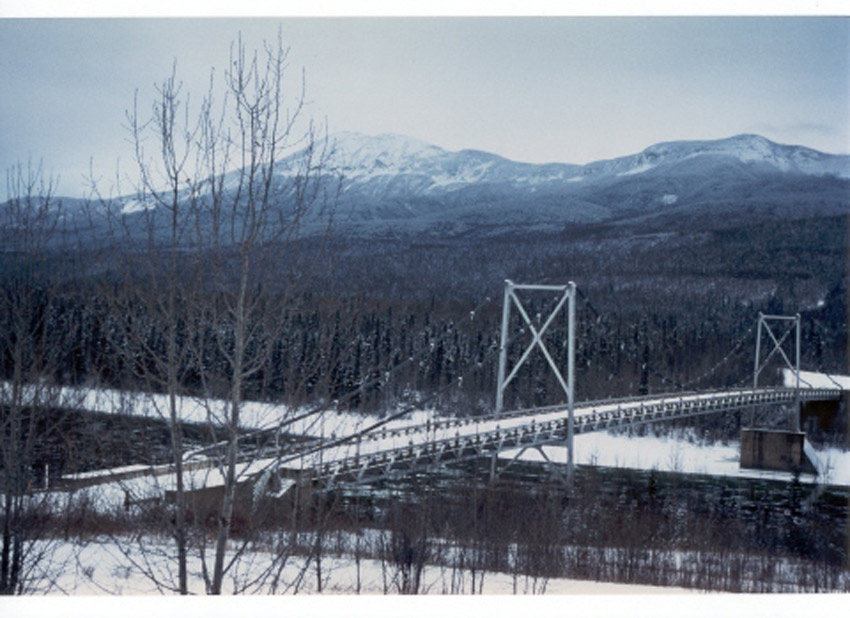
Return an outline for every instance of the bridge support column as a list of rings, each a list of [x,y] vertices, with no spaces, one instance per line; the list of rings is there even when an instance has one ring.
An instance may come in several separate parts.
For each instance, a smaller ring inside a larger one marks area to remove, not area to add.
[[[496,479],[497,475],[498,451],[494,451],[491,456],[489,476],[489,481],[492,483]]]
[[[801,472],[817,474],[817,470],[805,452],[805,433],[796,431],[765,429],[745,429],[741,431],[740,450],[740,468],[789,472]]]
[[[792,410],[792,423],[795,431],[799,432],[801,428],[800,407],[800,369],[801,347],[801,317],[799,313],[793,316],[777,315],[766,315],[760,312],[758,316],[755,359],[754,366],[753,389],[758,388],[758,381],[759,375],[773,355],[778,352],[784,361],[787,368],[794,372],[796,379],[795,387],[796,391],[795,405]],[[761,363],[760,361],[763,331],[767,334],[773,345],[771,351]],[[783,347],[785,341],[793,331],[794,335],[795,362],[792,362]],[[775,322],[791,324],[779,339],[772,329],[770,324]],[[750,412],[750,424],[753,425],[753,413]]]

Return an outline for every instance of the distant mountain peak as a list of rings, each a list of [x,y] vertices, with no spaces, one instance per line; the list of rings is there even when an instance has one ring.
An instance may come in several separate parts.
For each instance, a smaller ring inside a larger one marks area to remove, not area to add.
[[[329,137],[334,149],[332,164],[344,174],[341,211],[347,224],[369,235],[379,230],[451,230],[481,233],[479,229],[557,229],[564,224],[652,218],[713,217],[722,210],[724,218],[761,216],[738,210],[744,204],[752,205],[752,213],[781,212],[788,216],[809,216],[848,211],[846,199],[842,199],[841,186],[850,176],[850,156],[827,154],[799,146],[781,145],[757,134],[741,134],[714,140],[684,140],[657,143],[638,153],[582,165],[563,163],[535,164],[513,161],[492,153],[469,149],[452,152],[412,137],[391,134],[369,135],[344,131]],[[809,183],[803,176],[827,177],[823,183]]]
[[[418,162],[445,154],[443,149],[416,138],[393,134],[368,135],[356,132],[344,131],[329,136],[329,142],[333,150],[334,163],[344,170],[384,168],[385,169],[400,170],[411,167],[416,167]]]
[[[638,154],[611,160],[606,163],[610,166],[615,162],[630,169],[619,171],[620,175],[645,171],[664,164],[672,165],[700,157],[720,158],[747,166],[759,165],[777,172],[820,176],[831,175],[850,178],[850,158],[846,155],[832,155],[802,146],[780,144],[757,134],[740,134],[726,138],[711,140],[667,141],[650,146]]]
[[[634,154],[582,165],[563,163],[532,164],[512,161],[496,154],[470,149],[453,152],[415,138],[392,134],[370,135],[343,131],[329,136],[333,154],[325,169],[342,173],[335,223],[342,232],[371,237],[404,234],[456,234],[485,235],[533,231],[558,231],[574,224],[706,227],[744,222],[750,224],[774,217],[795,218],[845,215],[850,212],[850,156],[826,154],[806,147],[777,144],[759,135],[743,134],[720,139],[660,142]],[[282,207],[292,199],[292,176],[303,170],[303,150],[278,162],[276,187]],[[133,219],[156,208],[126,195],[120,205],[123,216]],[[233,170],[223,184],[227,191],[239,179],[240,170]]]

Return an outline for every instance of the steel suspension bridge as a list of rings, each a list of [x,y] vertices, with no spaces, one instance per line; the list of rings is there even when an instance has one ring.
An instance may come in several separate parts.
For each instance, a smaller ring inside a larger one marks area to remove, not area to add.
[[[832,379],[835,388],[817,388],[800,381],[800,316],[759,315],[753,387],[696,391],[575,403],[575,304],[577,287],[572,282],[565,285],[519,285],[507,280],[505,285],[495,411],[491,414],[477,417],[436,419],[387,427],[386,419],[344,436],[310,442],[298,450],[290,445],[243,452],[238,473],[241,482],[253,484],[255,495],[305,482],[327,488],[350,483],[363,483],[479,458],[490,458],[492,476],[496,473],[498,454],[510,450],[516,451],[515,459],[531,448],[540,450],[543,445],[565,445],[567,458],[563,465],[568,479],[573,475],[573,440],[576,435],[644,424],[775,405],[790,406],[793,429],[800,431],[799,411],[801,404],[812,401],[837,401],[845,395],[841,384]],[[504,410],[504,391],[535,349],[542,353],[565,395],[565,404],[509,411]],[[568,362],[565,375],[557,366],[543,339],[547,330],[564,307],[568,318]],[[793,387],[758,387],[758,377],[768,361],[778,354],[797,379]],[[530,317],[520,294],[537,292],[556,293],[558,303],[539,328]],[[511,309],[515,308],[531,335],[531,341],[513,367],[508,360]],[[221,465],[211,446],[186,455],[186,470],[212,469]],[[135,475],[106,471],[101,475],[86,473],[87,484],[123,480]],[[171,465],[149,467],[146,474],[156,476],[174,474]],[[793,333],[796,347],[790,356],[782,346]],[[776,336],[776,323],[791,325],[782,336]],[[761,358],[762,342],[772,343],[769,354]]]

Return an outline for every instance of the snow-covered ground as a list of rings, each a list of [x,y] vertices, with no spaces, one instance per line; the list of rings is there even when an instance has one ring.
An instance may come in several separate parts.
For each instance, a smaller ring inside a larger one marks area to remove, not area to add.
[[[310,555],[299,553],[274,554],[263,544],[244,547],[236,543],[227,550],[226,562],[232,564],[225,576],[222,594],[360,594],[367,595],[398,594],[402,581],[401,565],[389,560],[380,560],[373,552],[391,541],[386,531],[366,529],[360,537],[361,560],[354,559],[353,533],[326,535],[320,568]],[[79,541],[67,540],[42,541],[37,548],[47,558],[39,564],[41,577],[34,579],[30,594],[75,595],[174,595],[177,582],[175,548],[169,539],[152,535],[104,536]],[[495,594],[499,595],[582,594],[673,594],[694,593],[700,590],[677,587],[611,583],[556,577],[536,577],[520,573],[470,570],[470,563],[454,553],[457,547],[434,538],[432,548],[443,558],[424,563],[418,593],[428,595]],[[813,582],[798,576],[810,565],[785,558],[776,558],[771,565],[775,573],[770,581],[741,581],[742,589],[763,589],[761,583],[776,591],[810,590]],[[711,556],[684,550],[668,552],[665,559],[685,580],[690,580]],[[204,563],[196,547],[189,552],[187,566],[190,594],[204,594]],[[597,548],[591,559],[607,562],[618,560],[619,548]],[[297,543],[305,547],[314,548],[314,535],[306,531]],[[847,576],[844,572],[832,584],[836,590],[846,590]],[[208,547],[206,560],[213,560]],[[272,538],[267,547],[277,546]],[[747,572],[759,578],[757,570]],[[577,548],[564,547],[566,553]]]
[[[838,389],[850,391],[850,376],[804,371],[800,371],[800,383],[803,388],[815,388]],[[789,369],[782,369],[783,384],[787,387],[796,387],[796,372]]]
[[[737,441],[721,444],[701,444],[682,433],[668,436],[632,436],[602,432],[596,432],[575,436],[575,463],[581,465],[592,465],[609,467],[716,475],[743,478],[790,480],[792,475],[788,473],[742,469],[739,465],[740,448]],[[819,477],[803,474],[800,478],[801,482],[817,482],[834,485],[850,486],[850,452],[833,448],[816,450],[818,457],[826,465],[827,471]],[[566,461],[566,448],[557,446],[543,446],[546,457],[557,463]],[[526,461],[546,461],[537,449],[527,449],[519,459]],[[512,459],[519,451],[512,450],[501,453],[500,458]]]
[[[247,429],[271,428],[281,423],[286,423],[286,431],[304,435],[332,437],[346,435],[377,421],[378,417],[328,410],[290,422],[289,419],[304,416],[308,408],[294,409],[286,405],[251,401],[245,401],[240,410],[241,426]],[[59,389],[58,400],[71,407],[112,414],[129,414],[155,419],[169,419],[168,397],[164,395],[108,389],[63,387]],[[182,421],[192,423],[225,423],[227,416],[228,402],[224,400],[183,396],[177,398],[178,416]],[[403,419],[390,422],[386,425],[388,429],[409,424],[420,424],[436,415],[432,410],[414,412]]]
[[[88,595],[139,595],[174,594],[167,588],[175,583],[173,548],[168,542],[145,539],[145,552],[141,551],[136,539],[99,538],[83,544],[65,542],[56,547],[49,567],[55,568],[55,582],[47,594]],[[270,553],[259,551],[244,552],[227,580],[223,593],[254,593],[315,594],[318,590],[315,563],[305,556],[288,556],[281,571],[269,567],[275,564]],[[678,594],[696,592],[681,588],[609,583],[561,578],[540,578],[489,571],[484,573],[480,591],[486,594]],[[398,577],[391,565],[375,559],[361,559],[359,567],[352,556],[335,557],[327,556],[322,559],[322,592],[326,594],[355,594],[359,590],[360,594],[394,594],[398,592]],[[469,571],[458,572],[447,566],[425,565],[420,592],[427,594],[470,594],[472,582]],[[192,555],[188,566],[191,594],[204,594],[204,585],[201,563],[197,555]],[[482,575],[478,573],[476,583],[476,594]]]
[[[328,409],[315,414],[306,414],[312,408],[292,408],[287,405],[252,401],[245,401],[240,410],[240,425],[246,429],[259,429],[272,428],[284,422],[286,432],[303,435],[332,438],[350,434],[379,420],[378,416],[355,414]],[[170,419],[167,395],[111,389],[84,387],[65,387],[36,389],[28,386],[29,398],[34,396],[51,405],[117,415],[122,414],[162,420]],[[190,423],[215,423],[222,424],[226,421],[228,402],[219,399],[182,396],[176,398],[179,420]],[[423,424],[437,415],[432,409],[413,412],[400,419],[388,422],[385,427],[390,429],[411,425]],[[8,383],[0,382],[0,396],[8,397],[10,387]]]

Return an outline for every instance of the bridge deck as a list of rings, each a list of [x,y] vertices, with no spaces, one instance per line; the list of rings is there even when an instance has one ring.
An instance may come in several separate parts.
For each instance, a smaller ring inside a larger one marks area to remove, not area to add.
[[[260,467],[271,465],[302,471],[311,470],[315,479],[327,481],[360,481],[390,473],[395,470],[486,455],[512,448],[563,442],[567,435],[568,411],[564,405],[549,408],[517,411],[496,416],[454,419],[416,424],[385,431],[379,430],[355,439],[332,441],[324,448],[307,454],[262,460],[255,463]],[[582,403],[574,407],[574,434],[579,434],[650,422],[675,419],[734,410],[760,405],[795,402],[796,390],[787,388],[759,388],[669,395]],[[842,391],[835,389],[800,389],[801,401],[839,399]]]
[[[242,482],[253,479],[258,488],[270,474],[311,479],[326,484],[346,482],[363,482],[423,466],[454,462],[491,455],[504,450],[564,442],[567,436],[568,410],[564,405],[530,410],[520,410],[493,416],[438,420],[373,431],[364,435],[346,437],[311,446],[303,451],[259,458],[246,457],[239,467],[238,475]],[[797,392],[790,388],[760,388],[674,394],[579,403],[574,408],[574,431],[576,435],[613,428],[735,410],[761,405],[793,403]],[[138,479],[138,493],[145,493],[142,477],[160,477],[154,484],[158,490],[170,487],[171,465],[152,467],[139,466],[130,471],[106,471],[84,474],[86,478],[67,480],[82,485],[118,482],[127,487],[136,484],[129,479]],[[187,470],[198,479],[192,486],[203,486],[210,482],[205,469],[212,472],[219,466],[215,458],[198,457],[186,462]],[[839,399],[843,392],[837,389],[800,389],[800,401]]]

